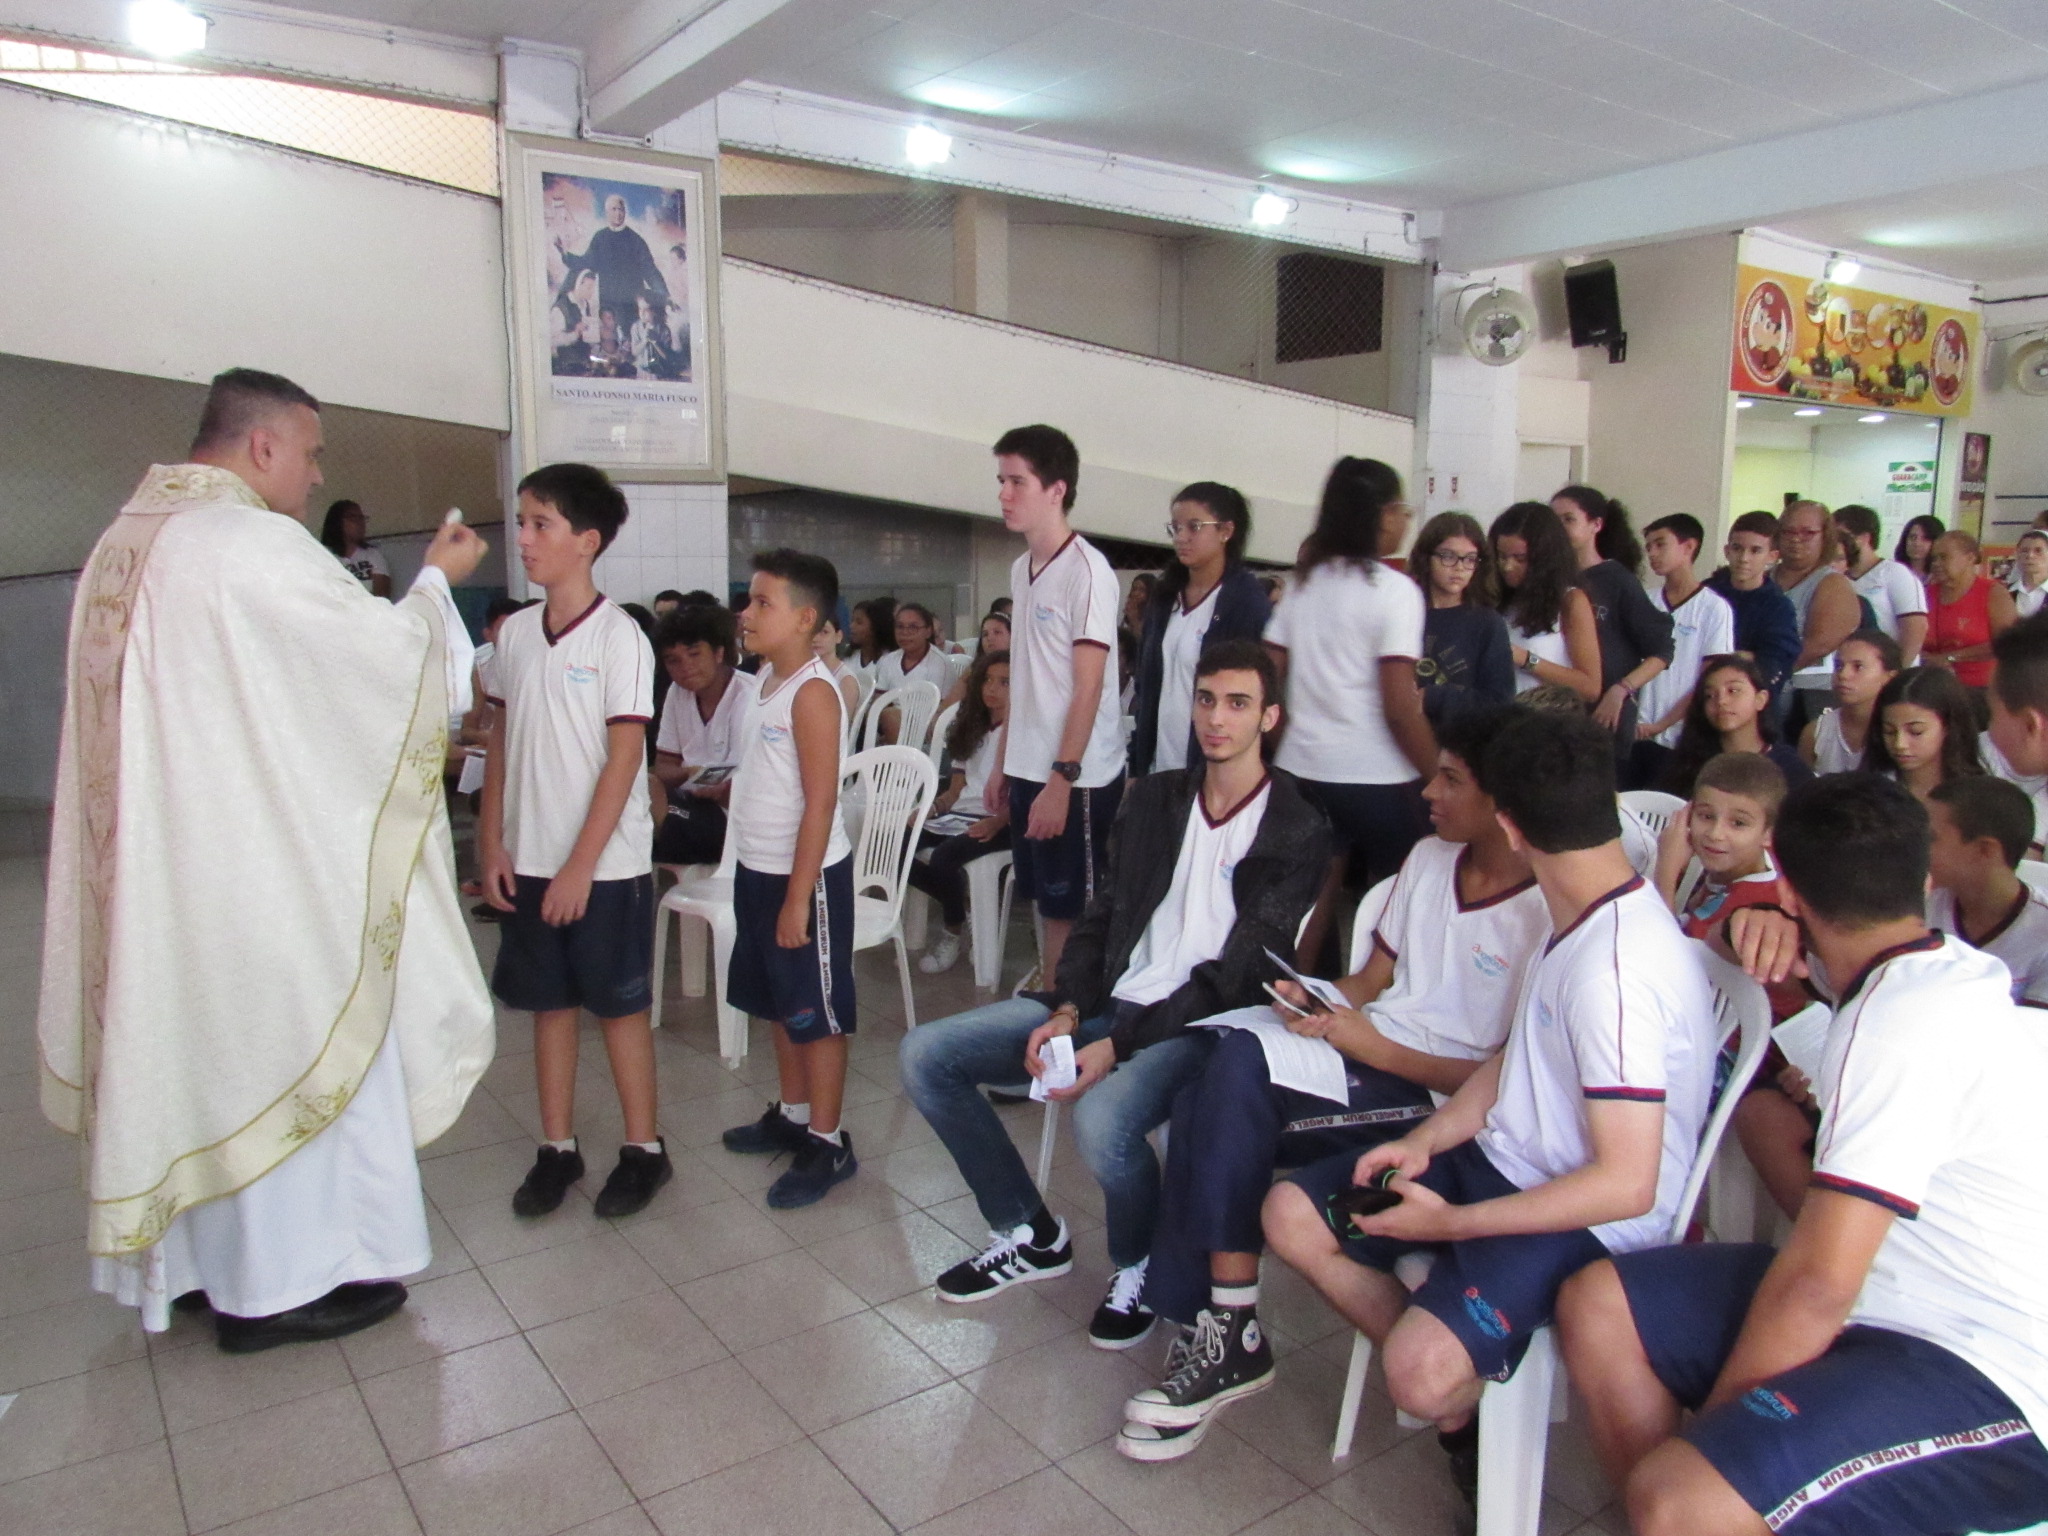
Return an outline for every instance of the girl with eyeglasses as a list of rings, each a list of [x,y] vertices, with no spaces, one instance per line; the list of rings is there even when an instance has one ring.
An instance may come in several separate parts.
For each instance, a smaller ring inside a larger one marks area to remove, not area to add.
[[[1259,639],[1271,610],[1261,581],[1244,565],[1244,551],[1251,529],[1251,514],[1244,497],[1234,487],[1200,481],[1181,490],[1171,503],[1167,528],[1176,557],[1156,583],[1142,613],[1135,665],[1130,771],[1135,776],[1201,761],[1192,744],[1192,702],[1196,662],[1205,643],[1232,638]]]
[[[1421,528],[1408,558],[1408,572],[1421,588],[1427,602],[1423,656],[1417,661],[1417,679],[1423,691],[1424,708],[1434,726],[1465,709],[1512,701],[1516,691],[1516,677],[1507,625],[1492,605],[1494,574],[1484,532],[1474,518],[1462,512],[1443,512],[1431,517]]]

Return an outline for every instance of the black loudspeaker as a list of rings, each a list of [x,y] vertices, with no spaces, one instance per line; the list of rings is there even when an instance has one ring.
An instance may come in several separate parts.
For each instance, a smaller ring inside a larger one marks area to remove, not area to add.
[[[1622,324],[1614,263],[1603,260],[1566,268],[1563,277],[1573,347],[1606,346],[1611,363],[1625,360],[1627,336]]]

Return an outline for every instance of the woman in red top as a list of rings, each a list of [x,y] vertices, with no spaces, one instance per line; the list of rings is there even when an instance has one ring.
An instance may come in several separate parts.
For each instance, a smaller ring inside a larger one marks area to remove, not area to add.
[[[2012,596],[1999,584],[1980,574],[1978,541],[1966,533],[1950,531],[1936,540],[1930,560],[1928,631],[1922,654],[1923,663],[1948,666],[1966,686],[1983,690],[1992,677],[1991,640],[2017,621]]]

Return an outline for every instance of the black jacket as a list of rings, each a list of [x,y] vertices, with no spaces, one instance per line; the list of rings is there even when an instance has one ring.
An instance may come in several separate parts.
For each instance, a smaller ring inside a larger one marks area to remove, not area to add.
[[[1178,594],[1166,593],[1162,584],[1145,609],[1134,678],[1133,731],[1129,747],[1129,765],[1132,776],[1150,774],[1156,753],[1158,707],[1163,687],[1163,644],[1166,626]],[[1227,569],[1219,584],[1210,626],[1204,633],[1203,642],[1233,638],[1261,639],[1272,607],[1258,578],[1241,564]],[[1194,763],[1200,755],[1190,740],[1187,762]]]
[[[1289,773],[1272,768],[1269,799],[1250,849],[1231,875],[1237,917],[1220,956],[1197,965],[1179,990],[1117,1024],[1110,1035],[1120,1062],[1148,1045],[1176,1036],[1197,1019],[1266,1000],[1261,986],[1277,973],[1264,950],[1291,956],[1298,927],[1320,889],[1333,847],[1328,821]],[[1190,815],[1200,814],[1198,799],[1202,768],[1162,772],[1129,782],[1110,841],[1107,877],[1068,936],[1055,977],[1053,1003],[1073,1002],[1083,1018],[1097,1017],[1113,1007],[1111,990],[1122,977],[1148,924],[1169,890]]]

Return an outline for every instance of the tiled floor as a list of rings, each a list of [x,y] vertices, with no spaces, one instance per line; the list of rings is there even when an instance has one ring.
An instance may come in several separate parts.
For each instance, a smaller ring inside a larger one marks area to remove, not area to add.
[[[985,1236],[964,1185],[897,1083],[900,995],[886,951],[864,954],[847,1118],[863,1171],[818,1207],[785,1215],[761,1204],[770,1167],[722,1152],[718,1131],[757,1114],[774,1081],[764,1042],[735,1077],[718,1061],[707,1004],[673,998],[661,1041],[664,1121],[678,1176],[639,1219],[602,1223],[580,1189],[554,1218],[522,1223],[506,1207],[536,1132],[528,1035],[523,1020],[503,1019],[499,1055],[460,1123],[424,1160],[437,1257],[399,1318],[351,1339],[240,1358],[222,1357],[190,1319],[152,1340],[126,1311],[86,1291],[76,1154],[37,1112],[32,1039],[42,874],[33,858],[0,859],[0,1391],[18,1395],[0,1421],[0,1532],[39,1536],[223,1532],[238,1536],[718,1536],[857,1536],[914,1529],[924,1536],[1226,1536],[1449,1536],[1467,1526],[1430,1435],[1402,1434],[1380,1392],[1369,1395],[1354,1457],[1337,1466],[1327,1456],[1349,1336],[1288,1271],[1269,1265],[1265,1313],[1283,1359],[1276,1388],[1232,1409],[1193,1458],[1144,1468],[1114,1453],[1119,1404],[1158,1367],[1156,1340],[1125,1357],[1091,1349],[1082,1330],[1107,1278],[1096,1190],[1069,1154],[1059,1163],[1051,1198],[1078,1234],[1075,1274],[967,1309],[935,1304],[928,1281]],[[1626,1530],[1575,1431],[1553,1436],[1545,1536]],[[596,1038],[584,1057],[582,1134],[608,1167],[619,1128]],[[949,977],[916,979],[920,1014],[928,1021],[975,1002],[965,962]],[[1006,1110],[1018,1138],[1036,1152],[1038,1109]]]

